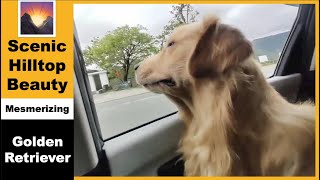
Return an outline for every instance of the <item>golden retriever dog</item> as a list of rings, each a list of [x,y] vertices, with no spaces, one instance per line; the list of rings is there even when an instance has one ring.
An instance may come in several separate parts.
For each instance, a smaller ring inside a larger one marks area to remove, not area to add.
[[[206,16],[203,21],[180,26],[175,29],[169,38],[165,47],[157,54],[143,61],[136,70],[136,78],[137,82],[153,92],[165,94],[169,98],[178,106],[179,116],[185,123],[185,131],[181,140],[179,149],[182,153],[185,164],[185,176],[256,176],[260,175],[267,176],[278,176],[315,175],[315,107],[309,103],[297,104],[289,104],[274,88],[269,85],[253,57],[253,51],[250,43],[239,30],[223,23],[215,16]]]

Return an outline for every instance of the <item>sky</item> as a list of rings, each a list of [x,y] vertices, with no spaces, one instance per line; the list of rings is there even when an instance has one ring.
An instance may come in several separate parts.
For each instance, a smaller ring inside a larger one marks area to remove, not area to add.
[[[42,24],[45,19],[49,16],[53,17],[53,3],[51,2],[21,2],[21,8],[20,15],[22,16],[26,13],[30,15],[34,23],[38,26]]]
[[[173,16],[168,12],[172,9],[171,4],[150,4],[146,5],[138,4],[111,4],[76,4],[74,7],[74,19],[82,49],[86,48],[94,37],[101,37],[105,35],[107,31],[112,31],[117,27],[125,25],[134,26],[138,24],[142,25],[147,28],[149,33],[153,35],[159,35],[164,27]],[[279,33],[289,31],[292,26],[298,11],[298,7],[278,4],[272,5],[252,5],[248,4],[244,5],[240,4],[234,5],[225,5],[221,4],[217,5],[201,5],[197,4],[192,6],[199,12],[197,19],[200,20],[205,14],[215,14],[219,16],[222,23],[230,24],[240,29],[249,40],[251,40]]]

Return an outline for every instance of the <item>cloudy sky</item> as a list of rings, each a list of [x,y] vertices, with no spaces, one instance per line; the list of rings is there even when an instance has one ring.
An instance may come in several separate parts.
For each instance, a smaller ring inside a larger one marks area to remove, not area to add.
[[[115,29],[116,27],[125,25],[134,26],[140,24],[147,28],[150,34],[155,35],[160,34],[163,28],[172,17],[173,16],[169,13],[172,5],[167,4],[161,5],[154,4],[146,5],[137,4],[133,5],[99,4],[76,4],[74,7],[74,17],[76,26],[82,49],[90,45],[90,41],[95,37],[100,37],[106,34],[106,32]],[[290,30],[295,19],[299,7],[284,5],[243,5],[239,4],[237,5],[193,5],[196,10],[200,13],[198,18],[201,19],[202,16],[209,13],[213,13],[220,16],[222,22],[230,24],[241,29],[247,38],[251,40],[266,36],[283,32]]]

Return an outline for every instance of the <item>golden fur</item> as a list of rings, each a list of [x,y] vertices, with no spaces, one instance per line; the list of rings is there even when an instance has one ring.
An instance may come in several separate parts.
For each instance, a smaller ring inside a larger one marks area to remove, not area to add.
[[[218,18],[209,15],[200,23],[194,23],[178,27],[172,34],[168,40],[167,47],[163,48],[158,54],[143,61],[136,72],[137,82],[154,92],[163,93],[177,105],[180,117],[184,122],[186,128],[180,144],[180,152],[182,152],[185,163],[185,175],[192,176],[219,176],[242,175],[275,175],[279,176],[314,175],[315,167],[315,129],[314,125],[315,111],[313,105],[307,103],[301,104],[290,104],[269,85],[252,56],[252,49],[250,43],[245,38],[240,31],[227,25],[220,23]],[[175,84],[173,85],[160,80],[170,80]]]

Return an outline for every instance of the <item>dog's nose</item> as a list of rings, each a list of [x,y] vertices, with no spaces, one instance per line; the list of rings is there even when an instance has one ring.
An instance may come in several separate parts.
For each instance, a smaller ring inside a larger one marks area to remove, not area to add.
[[[134,68],[135,71],[139,68],[140,64],[141,63],[139,63],[135,65]]]

